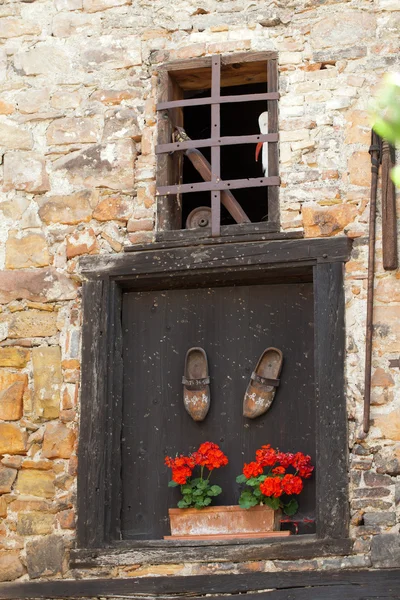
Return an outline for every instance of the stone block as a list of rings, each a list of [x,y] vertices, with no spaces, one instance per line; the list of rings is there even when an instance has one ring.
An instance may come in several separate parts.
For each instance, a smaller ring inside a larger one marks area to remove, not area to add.
[[[365,11],[348,9],[344,9],[335,13],[327,14],[318,22],[312,26],[310,34],[310,40],[313,47],[317,49],[332,47],[340,48],[357,45],[363,40],[375,38],[376,18],[374,14]]]
[[[0,98],[0,114],[3,115],[7,115],[11,114],[15,111],[15,107],[12,103]]]
[[[40,193],[50,190],[49,178],[46,169],[46,164],[44,159],[41,155],[31,152],[14,151],[16,152],[7,152],[4,157],[4,191],[8,191],[14,189],[27,192]]]
[[[71,108],[77,108],[80,104],[83,98],[83,94],[81,90],[75,90],[71,91],[63,90],[59,92],[56,92],[52,95],[50,103],[54,109],[63,110]]]
[[[54,223],[68,224],[72,225],[81,222],[87,222],[91,219],[94,206],[96,206],[98,195],[95,191],[87,190],[83,190],[69,195],[49,196],[45,196],[38,198],[39,210],[39,216],[43,222],[47,224]]]
[[[375,535],[372,539],[371,544],[371,557],[373,568],[397,568],[400,563],[400,537],[398,533],[388,533],[386,534]]]
[[[75,527],[75,514],[73,510],[64,510],[66,511],[61,511],[57,516],[57,520],[59,524],[61,529],[74,529]]]
[[[29,351],[24,348],[14,347],[5,347],[0,349],[0,367],[8,367],[21,368],[25,367],[29,359]]]
[[[57,418],[59,414],[60,406],[62,376],[61,365],[61,349],[57,346],[44,347],[34,348],[32,352],[34,387],[34,411],[36,416],[40,418],[49,419]]]
[[[16,491],[23,495],[43,497],[44,498],[53,498],[55,491],[54,482],[55,476],[53,472],[31,469],[33,470],[22,470],[18,472],[17,482],[15,486]]]
[[[106,105],[117,105],[121,104],[125,100],[130,100],[138,97],[138,92],[135,90],[125,89],[121,90],[107,89],[102,90],[98,90],[93,93],[90,98],[93,101],[100,102]]]
[[[3,466],[4,465],[0,464],[0,494],[10,493],[12,489],[12,486],[16,478],[17,474],[17,470]]]
[[[120,107],[106,111],[104,129],[102,140],[102,142],[127,138],[136,141],[140,141],[141,137],[141,132],[139,128],[135,109]]]
[[[23,299],[40,302],[51,302],[65,300],[70,300],[76,298],[76,285],[65,275],[52,268],[43,268],[43,269],[32,271],[0,271],[0,302],[5,304],[13,301]]]
[[[134,165],[136,153],[132,140],[125,139],[109,143],[91,146],[90,148],[77,152],[72,152],[67,156],[54,161],[55,170],[65,170],[67,177],[72,183],[86,187],[103,187],[115,190],[130,192],[134,189]]]
[[[128,232],[148,231],[152,231],[154,227],[154,223],[153,219],[135,219],[133,218],[128,221],[127,228]]]
[[[29,310],[15,313],[8,315],[9,314],[0,315],[0,324],[3,323],[8,327],[8,333],[7,337],[13,339],[35,337],[49,337],[55,335],[58,331],[56,323],[57,317],[57,313],[52,313],[36,310]]]
[[[64,541],[62,537],[55,535],[50,535],[45,537],[30,541],[26,544],[26,557],[28,573],[31,579],[56,575],[61,573],[63,569],[64,553]]]
[[[384,456],[378,453],[375,457],[376,467],[377,473],[387,474],[393,476],[400,475],[400,460],[390,454],[389,456]]]
[[[37,233],[27,233],[21,235],[17,230],[10,231],[6,244],[6,260],[5,265],[7,269],[21,269],[23,268],[49,266],[50,262],[50,257],[45,237],[41,234]]]
[[[7,504],[4,496],[0,496],[0,518],[6,518],[7,516]],[[0,573],[1,571],[1,565],[0,567]]]
[[[57,46],[53,43],[40,43],[27,50],[23,50],[17,53],[14,58],[14,67],[20,74],[28,76],[43,75],[47,78],[60,78],[63,80],[68,77],[72,70],[71,60],[67,50]]]
[[[328,237],[340,233],[348,224],[354,220],[357,214],[357,210],[355,206],[347,204],[336,205],[323,207],[316,205],[304,205],[302,211],[305,237]]]
[[[86,254],[98,254],[99,248],[96,236],[94,231],[91,227],[90,229],[79,231],[72,235],[67,238],[66,254],[68,259],[74,258],[74,257]]]
[[[4,552],[0,552],[0,582],[13,581],[21,577],[24,573],[24,568],[19,558],[18,552],[12,551],[8,551]]]
[[[18,515],[17,528],[17,533],[22,536],[37,535],[46,535],[52,533],[54,524],[54,516],[48,513],[34,512],[29,513],[21,513]]]
[[[97,220],[102,222],[115,220],[125,222],[129,219],[133,209],[133,203],[131,198],[118,195],[104,197],[97,205],[93,213],[93,217]]]
[[[52,35],[61,38],[67,38],[75,34],[83,35],[86,34],[94,34],[96,30],[96,25],[98,25],[90,15],[79,13],[60,13],[53,18],[52,25]]]
[[[346,134],[345,141],[350,144],[357,143],[368,145],[370,144],[371,134],[371,130],[368,113],[365,111],[356,110],[346,113]]]
[[[25,454],[27,445],[27,433],[21,430],[17,425],[9,423],[0,423],[0,454]]]
[[[4,148],[7,150],[31,150],[33,146],[33,142],[32,133],[28,130],[24,129],[12,120],[7,119],[7,120],[0,121],[0,148]]]
[[[80,65],[82,69],[88,72],[93,72],[100,68],[104,70],[125,69],[137,65],[141,65],[142,61],[141,56],[141,45],[140,38],[134,35],[123,37],[119,35],[117,39],[114,35],[103,35],[101,38],[94,36],[87,40],[80,54]]]
[[[353,494],[355,498],[381,498],[386,497],[390,495],[390,490],[386,488],[380,487],[375,487],[373,488],[360,488],[353,490]]]
[[[376,416],[373,421],[374,426],[379,428],[384,439],[389,439],[395,441],[400,441],[400,415],[398,410],[395,410],[389,413]]]
[[[28,114],[36,113],[42,111],[47,107],[49,99],[49,90],[45,88],[41,89],[35,89],[33,88],[21,93],[17,96],[16,102],[18,109],[21,113]]]
[[[348,163],[349,179],[351,184],[359,186],[367,187],[370,185],[371,177],[371,170],[370,156],[367,151],[354,152],[349,159]]]
[[[386,475],[370,472],[366,472],[364,475],[364,481],[367,486],[372,487],[387,486],[393,484],[392,478]]]
[[[78,10],[82,9],[83,4],[83,0],[55,0],[55,6],[58,11],[65,11],[63,10],[69,11]]]
[[[374,298],[378,301],[383,303],[400,302],[400,289],[399,280],[392,277],[386,277],[378,280]]]
[[[394,385],[394,381],[390,373],[385,372],[382,368],[381,369],[380,367],[376,369],[372,375],[372,379],[371,380],[372,386],[389,387],[393,386]]]
[[[115,7],[125,5],[131,5],[133,0],[83,0],[83,9],[87,12],[91,13],[106,10]]]
[[[46,426],[43,443],[42,456],[48,458],[61,458],[66,459],[70,457],[73,450],[76,439],[76,434],[72,429],[61,423],[51,423]]]
[[[3,38],[7,39],[17,37],[28,35],[35,36],[41,34],[41,29],[37,23],[31,22],[26,19],[14,18],[2,18],[0,21],[0,39]]]
[[[54,120],[49,126],[46,133],[46,137],[48,145],[61,145],[81,143],[95,143],[99,141],[102,122],[96,117],[68,117]]]
[[[364,522],[365,526],[370,527],[378,526],[383,527],[390,527],[396,524],[396,512],[364,512]]]
[[[28,377],[26,374],[15,373],[10,371],[0,370],[0,419],[5,420],[17,420],[21,418],[23,413],[23,402],[24,396],[27,391]]]

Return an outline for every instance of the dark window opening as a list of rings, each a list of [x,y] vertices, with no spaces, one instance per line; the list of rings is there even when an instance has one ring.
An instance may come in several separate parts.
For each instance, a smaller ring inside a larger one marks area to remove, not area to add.
[[[195,229],[203,237],[237,234],[254,231],[279,232],[279,213],[278,190],[280,183],[278,164],[278,73],[276,53],[215,56],[170,64],[160,71],[157,109],[158,113],[157,174],[157,221],[158,239],[169,238],[163,234],[174,230],[191,229],[191,239]],[[203,208],[205,216],[195,219],[193,213]],[[259,117],[264,113],[264,123],[260,129]],[[235,225],[231,232],[225,226]],[[258,146],[258,162],[255,154]],[[254,230],[251,223],[258,224]]]
[[[268,110],[268,101],[263,100],[241,104],[229,103],[221,104],[221,136],[231,136],[254,135],[260,133],[258,120],[261,113]],[[256,162],[255,155],[256,143],[226,146],[221,148],[221,175],[223,180],[263,177],[261,152]],[[250,190],[244,189],[234,190],[233,194],[251,221],[255,223],[268,220],[268,187],[258,187]],[[191,139],[200,139],[209,138],[211,134],[211,110],[209,105],[184,107],[183,112],[184,129]],[[210,192],[195,192],[195,193],[183,195],[182,206],[182,221],[181,228],[185,228],[187,218],[191,211],[198,207],[211,205]],[[225,87],[221,89],[221,96],[245,94],[253,94],[267,92],[267,83],[259,83]],[[202,178],[189,159],[185,156],[183,160],[183,183],[202,182]],[[221,225],[230,225],[236,222],[224,206],[221,206]],[[199,93],[187,92],[184,98],[205,98],[210,96],[211,90],[206,90]],[[201,148],[202,153],[210,163],[211,157],[210,148]]]

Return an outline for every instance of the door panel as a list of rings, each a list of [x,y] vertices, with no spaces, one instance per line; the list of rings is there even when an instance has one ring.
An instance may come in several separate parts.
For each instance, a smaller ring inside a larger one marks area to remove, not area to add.
[[[313,292],[311,282],[282,285],[259,285],[125,293],[123,304],[124,398],[122,444],[122,472],[123,486],[122,527],[124,539],[157,539],[169,533],[167,508],[175,506],[179,496],[178,490],[167,487],[171,471],[164,466],[164,456],[194,451],[202,441],[212,441],[219,444],[229,458],[229,465],[214,473],[212,480],[223,487],[223,492],[216,500],[216,504],[236,504],[240,492],[235,480],[245,462],[253,460],[256,449],[266,442],[285,451],[302,451],[315,457],[314,335],[313,328]],[[242,415],[242,401],[249,378],[264,348],[275,346],[282,350],[284,359],[280,385],[271,409],[264,415],[254,420],[245,419]],[[194,422],[186,412],[182,400],[182,378],[186,351],[193,346],[202,346],[207,353],[211,380],[211,408],[204,422]],[[307,482],[300,498],[300,513],[295,517],[314,517],[315,487],[313,479]]]

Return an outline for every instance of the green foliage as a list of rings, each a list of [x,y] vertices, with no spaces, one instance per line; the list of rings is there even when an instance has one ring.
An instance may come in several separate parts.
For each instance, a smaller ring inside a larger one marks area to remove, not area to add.
[[[177,504],[178,508],[203,508],[211,504],[212,498],[217,496],[222,493],[222,488],[217,485],[211,485],[208,479],[197,478],[192,480],[188,480],[186,484],[180,486],[182,497]],[[179,485],[172,481],[167,484],[171,487],[176,487]]]
[[[253,477],[248,479],[242,474],[237,477],[236,481],[241,484],[246,484],[247,487],[242,491],[239,500],[239,505],[243,508],[248,509],[257,505],[263,504],[274,510],[282,509],[286,515],[291,516],[295,514],[298,510],[298,502],[293,498],[289,498],[283,494],[281,497],[268,497],[263,494],[260,489],[260,485],[267,477],[273,475],[261,475],[257,477]]]
[[[394,145],[400,144],[400,73],[392,73],[385,77],[384,83],[377,96],[373,102],[371,108],[373,125],[373,129],[382,137]],[[392,171],[391,175],[396,186],[400,187],[400,166],[396,166]]]

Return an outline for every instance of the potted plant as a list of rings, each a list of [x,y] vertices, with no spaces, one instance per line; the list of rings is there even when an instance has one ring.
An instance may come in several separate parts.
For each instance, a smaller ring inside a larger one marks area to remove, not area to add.
[[[298,501],[294,496],[300,494],[303,488],[303,480],[311,477],[314,468],[311,464],[311,457],[300,452],[294,453],[284,453],[274,449],[269,445],[263,445],[256,453],[256,460],[244,465],[243,472],[235,479],[238,483],[247,485],[240,495],[239,505],[247,510],[268,513],[275,529],[279,529],[281,510],[290,517],[298,511]]]
[[[246,483],[248,488],[241,492],[239,505],[231,506],[210,506],[214,498],[222,492],[221,486],[210,484],[210,477],[213,470],[228,464],[228,458],[216,444],[205,442],[197,451],[187,456],[181,455],[175,458],[166,457],[165,464],[172,469],[172,480],[168,485],[174,487],[181,486],[182,497],[178,504],[178,508],[169,509],[171,535],[164,538],[184,539],[243,538],[290,535],[289,531],[279,531],[281,508],[288,514],[294,514],[298,506],[294,498],[286,498],[292,495],[300,493],[302,486],[302,479],[310,477],[313,470],[309,457],[302,454],[285,454],[274,450],[268,445],[257,451],[255,462],[244,465],[243,474],[236,479],[240,483]],[[193,472],[197,469],[200,476],[192,478]],[[262,473],[267,465],[271,468],[267,474]],[[286,472],[291,468],[295,473]]]
[[[211,501],[223,491],[219,485],[212,485],[210,479],[212,471],[228,464],[228,459],[218,445],[211,442],[204,442],[196,451],[186,456],[182,455],[172,458],[168,456],[165,459],[165,464],[172,469],[172,480],[168,483],[169,487],[180,487],[182,497],[177,504],[178,508],[169,509],[171,532],[173,537],[179,536],[183,537],[206,534],[210,531],[210,523],[218,521],[218,513],[221,507],[210,507]],[[193,471],[197,471],[198,477],[193,477]]]

